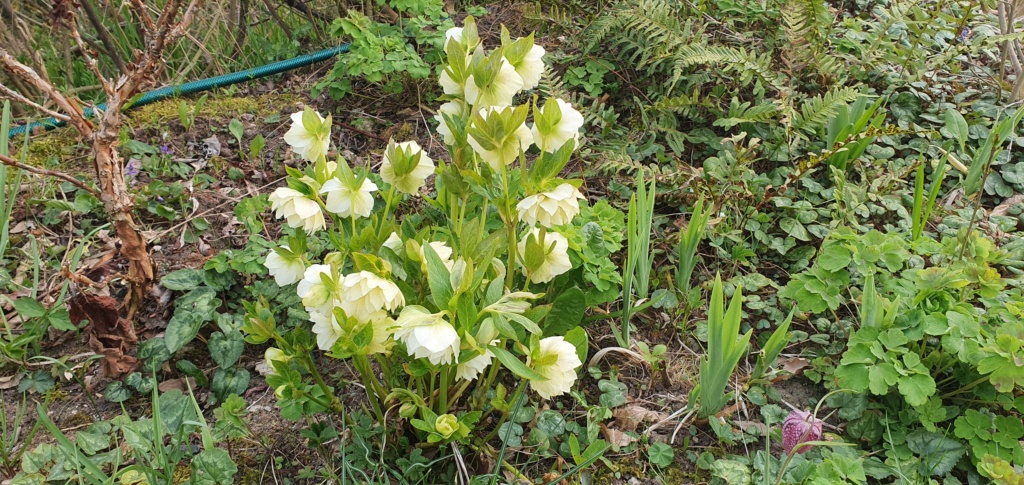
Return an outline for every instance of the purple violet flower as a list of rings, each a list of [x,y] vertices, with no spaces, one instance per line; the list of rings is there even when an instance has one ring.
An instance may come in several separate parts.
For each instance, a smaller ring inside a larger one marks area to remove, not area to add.
[[[140,160],[135,158],[131,158],[125,166],[124,177],[134,177],[138,175],[141,168],[141,164]]]
[[[159,150],[160,154],[166,156],[173,154],[174,149],[167,145],[160,145]]]
[[[810,413],[798,410],[793,410],[784,421],[782,429],[782,439],[785,452],[788,456],[798,444],[810,441],[815,441],[820,439],[822,435],[822,422],[818,420]],[[797,452],[803,453],[809,450],[813,446],[803,446]]]

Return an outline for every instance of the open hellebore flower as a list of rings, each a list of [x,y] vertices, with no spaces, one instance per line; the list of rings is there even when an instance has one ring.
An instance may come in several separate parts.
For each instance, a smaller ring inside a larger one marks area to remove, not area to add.
[[[445,144],[450,145],[454,145],[456,141],[455,136],[448,124],[443,115],[447,115],[451,119],[463,118],[465,107],[463,101],[456,99],[442,104],[434,118],[439,124],[437,129],[437,133],[441,134]]]
[[[377,191],[377,186],[367,178],[363,178],[361,182],[356,179],[346,182],[338,178],[332,178],[322,185],[321,193],[327,193],[325,204],[327,210],[343,218],[349,218],[368,217],[372,212],[374,203],[372,192]]]
[[[385,310],[394,311],[405,304],[404,296],[396,284],[373,273],[366,271],[346,275],[341,283],[341,300],[338,305],[348,316],[363,322],[369,321],[378,311]]]
[[[454,262],[451,258],[453,250],[443,242],[439,241],[432,241],[428,243],[437,254],[442,263],[451,271],[454,266]],[[421,269],[425,274],[427,270],[426,261],[426,257],[424,252],[423,245],[421,245],[419,254],[421,259]]]
[[[336,341],[344,335],[344,331],[332,312],[326,312],[314,311],[310,313],[310,318],[314,323],[312,330],[316,337],[318,348],[325,351],[330,350]]]
[[[323,274],[337,286],[340,275],[335,275],[330,265],[320,264],[309,265],[295,290],[301,299],[306,310],[312,312],[318,312],[330,315],[338,299],[338,288],[328,288],[323,282]]]
[[[443,313],[431,314],[426,308],[419,306],[409,306],[404,308],[396,321],[397,329],[395,333],[395,338],[404,342],[409,355],[418,358],[426,358],[434,365],[449,364],[456,360],[459,353],[460,339],[456,330],[444,317]]]
[[[489,350],[485,350],[484,353],[465,362],[458,364],[456,371],[456,378],[466,380],[474,380],[490,365],[495,355]]]
[[[288,187],[279,187],[268,197],[277,218],[286,218],[289,227],[302,229],[309,234],[323,229],[326,225],[319,203],[306,197],[303,193]]]
[[[396,232],[392,232],[382,245],[382,246],[390,249],[400,256],[404,256],[404,252],[402,250],[404,247],[404,243],[400,236]]]
[[[502,35],[503,52],[504,56],[523,80],[524,84],[523,89],[533,89],[538,85],[544,70],[544,63],[542,59],[545,53],[545,48],[534,44],[534,38],[532,34],[525,38],[518,39],[514,42],[510,40],[508,31],[503,28]]]
[[[268,270],[269,274],[275,278],[276,283],[280,286],[286,286],[301,280],[305,271],[304,263],[300,255],[296,255],[288,247],[281,247],[270,251],[265,258],[264,265]]]
[[[423,151],[416,141],[409,141],[396,144],[391,140],[384,155],[380,170],[381,179],[385,182],[393,185],[398,191],[416,196],[419,190],[424,184],[427,178],[434,173],[435,166],[432,159]]]
[[[291,128],[284,134],[284,139],[293,149],[297,154],[307,161],[316,162],[320,157],[325,156],[329,148],[330,140],[330,115],[326,120],[313,110],[308,108],[304,111],[291,114],[292,123]]]
[[[547,100],[539,111],[535,106],[534,113],[534,124],[531,131],[538,148],[546,152],[553,153],[560,149],[565,143],[571,140],[578,144],[579,132],[584,123],[584,116],[568,102],[556,98]]]
[[[784,421],[782,429],[782,436],[785,453],[789,455],[798,444],[810,441],[815,441],[820,439],[822,435],[822,422],[814,417],[811,413],[798,410],[793,410]],[[804,453],[810,450],[813,446],[802,446],[797,453]]]
[[[538,227],[531,231],[519,242],[518,247],[520,264],[525,268],[530,280],[534,283],[545,283],[550,281],[555,277],[572,269],[572,265],[568,255],[568,240],[563,236],[555,232],[546,232],[541,241],[541,231]]]
[[[529,385],[537,394],[546,399],[569,392],[577,377],[576,369],[582,365],[574,345],[566,341],[560,336],[540,339],[536,360],[528,359],[527,365],[533,370],[547,379],[543,381],[530,380]]]
[[[473,115],[469,132],[468,142],[483,161],[496,171],[513,162],[519,157],[521,151],[525,152],[534,143],[532,134],[525,124],[526,113],[525,106],[517,108],[490,108],[482,110],[478,113]]]
[[[524,86],[523,79],[512,65],[503,57],[496,57],[494,53],[490,58],[486,59],[479,64],[466,79],[464,91],[466,101],[478,109],[490,107],[503,107],[511,105],[513,98]]]
[[[366,320],[350,318],[343,322],[339,322],[337,317],[334,313],[326,314],[319,312],[311,312],[311,319],[314,323],[312,330],[317,337],[318,348],[325,351],[331,350],[340,339],[347,350],[362,355],[369,355],[389,352],[387,342],[393,322],[385,311],[378,311],[368,316]],[[372,340],[361,348],[347,348],[346,346],[355,347],[355,336],[364,330],[369,325],[372,330]]]
[[[558,186],[552,191],[539,193],[525,198],[517,204],[520,219],[531,226],[540,225],[547,228],[568,224],[580,212],[579,199],[585,198],[578,190],[567,182]]]

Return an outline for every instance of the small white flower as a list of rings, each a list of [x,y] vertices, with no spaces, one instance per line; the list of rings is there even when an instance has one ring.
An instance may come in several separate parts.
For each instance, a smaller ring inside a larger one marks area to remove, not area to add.
[[[572,269],[572,265],[568,255],[568,242],[566,238],[557,232],[546,232],[542,247],[535,246],[540,242],[540,229],[536,228],[526,234],[526,235],[518,244],[520,266],[525,267],[524,258],[528,251],[543,251],[544,257],[537,268],[526,268],[532,283],[545,283],[550,281],[555,277]],[[532,234],[534,240],[533,244],[528,244]]]
[[[426,179],[434,173],[435,166],[432,159],[425,153],[416,141],[408,141],[394,145],[394,151],[390,145],[384,155],[380,170],[381,179],[385,182],[393,185],[400,192],[414,195],[418,195],[419,190],[425,183]],[[392,161],[392,156],[397,159]]]
[[[516,127],[501,140],[489,140],[485,142],[496,147],[492,150],[485,149],[483,144],[471,134],[467,140],[481,159],[497,171],[517,160],[521,151],[526,152],[533,143],[533,135],[523,122],[522,124]],[[485,120],[493,112],[502,111],[502,109],[493,107],[481,111],[481,115]]]
[[[291,114],[292,124],[290,128],[284,136],[284,140],[292,147],[296,154],[308,161],[313,162],[317,161],[321,156],[325,156],[329,148],[330,140],[328,131],[328,136],[308,131],[303,122],[303,111]],[[326,120],[313,110],[313,112],[321,123]]]
[[[302,258],[293,254],[287,248],[283,248],[271,250],[267,255],[264,262],[264,266],[268,269],[269,274],[273,276],[276,282],[280,286],[286,286],[301,280],[305,271],[305,267]]]
[[[542,46],[534,45],[521,61],[515,64],[514,68],[521,78],[524,84],[522,89],[527,90],[537,87],[544,71],[544,63],[542,59],[545,54],[545,50]]]
[[[540,116],[535,112],[535,122],[531,130],[536,145],[545,152],[554,153],[570,140],[578,144],[580,128],[584,125],[584,116],[569,103],[560,99],[548,99],[541,110]],[[560,114],[556,116],[553,112],[553,106],[557,106]],[[550,103],[554,101],[554,105]]]
[[[404,342],[406,346],[408,354],[417,358],[427,358],[433,365],[450,364],[458,358],[459,353],[460,339],[456,330],[449,322],[445,320],[442,313],[432,314],[425,308],[418,306],[409,306],[404,308],[396,321],[397,329],[395,333],[395,338]]]
[[[448,115],[448,117],[453,119],[460,118],[464,115],[465,108],[464,104],[461,100],[457,99],[446,102],[440,106],[437,113],[433,118],[439,122],[437,133],[441,134],[446,145],[454,145],[456,141],[455,137],[453,133],[442,115]]]
[[[396,284],[367,271],[346,275],[341,284],[341,299],[339,305],[346,315],[364,323],[370,321],[374,314],[384,309],[394,311],[405,304],[404,296]]]
[[[489,366],[495,355],[488,349],[484,353],[465,362],[458,364],[456,371],[456,378],[466,380],[474,380],[479,377],[483,370]]]
[[[525,198],[517,204],[520,219],[531,226],[540,225],[547,228],[551,228],[570,223],[575,216],[580,212],[579,200],[585,198],[578,190],[567,182],[558,186],[552,191],[539,193]]]
[[[344,335],[344,331],[332,312],[326,313],[316,311],[310,312],[310,318],[314,323],[312,330],[316,337],[318,349],[329,351],[336,341]]]
[[[464,83],[454,80],[447,69],[442,71],[439,77],[439,82],[442,87],[444,94],[452,96],[458,96],[460,97],[464,95]]]
[[[467,102],[476,108],[503,107],[511,105],[513,98],[524,86],[523,79],[506,59],[502,58],[498,73],[490,83],[482,86],[477,85],[477,78],[472,73],[467,77],[464,90]]]
[[[577,378],[576,369],[583,364],[578,356],[574,345],[566,341],[560,336],[540,339],[537,360],[528,359],[527,365],[533,370],[547,379],[543,381],[530,380],[529,385],[538,395],[546,399],[569,392]]]
[[[445,40],[443,48],[447,50],[449,43],[453,40],[456,42],[461,43],[463,39],[462,37],[463,31],[463,27],[452,27],[445,32]]]
[[[329,289],[323,284],[322,275],[326,275],[331,281],[338,281],[333,273],[330,265],[315,264],[309,266],[306,270],[296,289],[297,294],[301,298],[306,310],[310,312],[318,312],[330,315],[338,299],[337,289]]]
[[[377,186],[367,178],[363,179],[362,184],[355,190],[345,184],[338,178],[332,178],[322,185],[321,193],[327,193],[325,204],[327,210],[343,218],[349,218],[368,217],[372,212],[374,203],[372,192],[377,191]]]
[[[389,248],[393,251],[399,256],[403,256],[405,254],[402,250],[404,247],[404,243],[401,238],[396,232],[392,232],[388,238],[383,244],[383,247]]]
[[[296,228],[301,228],[306,232],[310,234],[323,229],[326,225],[324,217],[319,205],[316,201],[310,199],[300,192],[288,187],[279,187],[268,197],[277,218],[286,218],[289,227]]]

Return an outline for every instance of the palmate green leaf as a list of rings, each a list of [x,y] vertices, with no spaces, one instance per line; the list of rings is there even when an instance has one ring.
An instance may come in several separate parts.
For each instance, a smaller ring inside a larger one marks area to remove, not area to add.
[[[197,485],[229,485],[233,483],[233,478],[238,470],[229,453],[225,450],[218,448],[210,448],[204,450],[195,457],[192,461],[192,478],[190,483]]]
[[[930,375],[924,374],[914,374],[900,378],[898,386],[899,391],[904,397],[909,405],[914,406],[922,406],[926,404],[929,398],[936,393],[936,384],[934,380]]]

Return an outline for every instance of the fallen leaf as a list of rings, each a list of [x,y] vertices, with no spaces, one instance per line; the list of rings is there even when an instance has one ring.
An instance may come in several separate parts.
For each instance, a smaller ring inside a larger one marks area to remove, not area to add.
[[[810,366],[810,360],[802,357],[784,357],[778,359],[780,369],[793,375],[798,375],[806,368]]]
[[[623,431],[635,431],[638,426],[644,422],[655,423],[668,418],[667,414],[651,410],[637,404],[631,404],[615,409],[613,414],[617,428]]]
[[[171,379],[161,382],[158,386],[158,390],[161,394],[175,389],[187,394],[190,385],[193,390],[197,388],[194,378],[190,377],[186,378],[180,378]],[[186,387],[186,379],[188,384]]]
[[[75,324],[85,320],[89,322],[88,331],[90,348],[95,352],[104,356],[102,363],[104,375],[113,378],[118,378],[134,370],[138,364],[138,360],[129,354],[138,340],[133,325],[120,316],[117,299],[107,296],[102,296],[85,293],[78,293],[68,300],[70,319]]]
[[[990,216],[1003,216],[1007,215],[1009,208],[1019,203],[1024,202],[1024,194],[1018,194],[1009,198],[999,205],[997,206],[991,211]]]
[[[761,436],[764,436],[769,430],[767,426],[764,423],[755,421],[741,421],[735,421],[735,423],[742,431],[746,432],[750,428],[754,428],[759,431]]]
[[[610,428],[602,424],[601,427],[602,434],[615,450],[627,446],[638,439],[625,432],[616,429]]]
[[[0,377],[0,390],[4,390],[16,387],[20,382],[23,375],[19,373],[11,376],[6,376]]]

